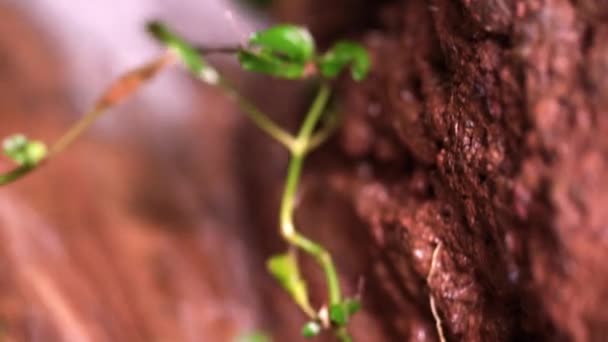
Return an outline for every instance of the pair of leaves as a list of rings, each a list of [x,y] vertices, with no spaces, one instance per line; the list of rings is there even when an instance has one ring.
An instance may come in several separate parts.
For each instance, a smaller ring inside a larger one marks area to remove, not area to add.
[[[334,78],[340,74],[346,67],[350,67],[352,76],[357,81],[364,80],[370,68],[370,58],[365,49],[360,44],[347,41],[340,41],[322,56],[317,56],[315,52],[315,43],[309,31],[302,27],[291,25],[278,25],[266,30],[254,33],[250,38],[246,49],[241,49],[238,56],[241,65],[245,70],[267,74],[276,77],[288,79],[299,79],[305,77],[310,70],[317,70],[323,77]]]
[[[18,165],[22,166],[31,167],[35,166],[47,156],[47,149],[45,143],[38,141],[31,141],[27,139],[27,137],[21,134],[16,134],[6,138],[3,142],[3,152]]]

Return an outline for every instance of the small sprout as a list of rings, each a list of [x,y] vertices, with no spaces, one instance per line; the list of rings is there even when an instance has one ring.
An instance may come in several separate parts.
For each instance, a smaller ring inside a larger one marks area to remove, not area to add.
[[[272,340],[267,334],[261,331],[256,331],[254,332],[245,334],[240,336],[235,339],[235,342],[271,342]]]
[[[302,78],[305,74],[307,64],[313,59],[315,51],[315,43],[309,31],[302,27],[291,25],[278,25],[268,29],[252,34],[249,40],[249,45],[247,49],[243,49],[239,52],[238,57],[240,63],[244,70],[262,73],[281,78],[292,79],[297,79]]]
[[[45,143],[38,141],[31,141],[21,134],[16,134],[6,138],[3,142],[3,150],[6,155],[13,160],[16,164],[24,166],[35,166],[47,156],[47,149]]]
[[[303,327],[301,332],[303,337],[308,338],[313,338],[319,335],[322,329],[321,325],[318,322],[314,321],[308,321]]]
[[[345,326],[348,322],[351,317],[360,309],[361,305],[360,301],[353,299],[347,299],[340,303],[330,306],[329,313],[330,318],[331,322],[339,326]]]
[[[294,253],[287,253],[274,256],[268,260],[267,265],[269,272],[274,276],[293,299],[307,314],[312,315],[313,311],[310,304],[305,281],[302,279]]]
[[[319,68],[323,76],[330,78],[333,78],[342,72],[345,67],[350,66],[352,78],[357,81],[361,81],[366,77],[371,65],[370,59],[369,55],[364,47],[357,43],[348,41],[342,41],[337,43],[327,52],[321,57],[319,64]]]

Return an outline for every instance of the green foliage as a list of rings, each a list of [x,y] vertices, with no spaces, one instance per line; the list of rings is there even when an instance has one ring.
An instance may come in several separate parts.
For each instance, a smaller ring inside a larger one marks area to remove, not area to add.
[[[275,255],[268,260],[267,267],[270,273],[278,280],[281,285],[290,295],[295,302],[306,311],[312,312],[305,282],[301,276],[297,261],[294,253],[287,253],[285,254]]]
[[[293,25],[277,25],[265,30],[260,31],[252,34],[249,40],[250,46],[256,48],[275,54],[278,57],[283,57],[288,60],[301,63],[309,60],[313,57],[315,49],[315,43],[309,31],[305,28]]]
[[[319,67],[322,75],[329,78],[333,78],[343,71],[345,67],[349,66],[351,70],[351,74],[354,80],[361,81],[366,77],[370,67],[370,59],[366,49],[361,46],[360,44],[348,41],[340,41],[322,56],[319,63]]]
[[[331,322],[339,326],[345,326],[348,322],[351,316],[358,312],[361,306],[360,301],[355,299],[347,299],[342,302],[338,304],[331,305],[329,309],[329,314]]]
[[[47,156],[47,149],[45,143],[38,141],[31,141],[27,139],[27,137],[21,134],[16,134],[6,138],[3,142],[3,152],[17,164],[24,166],[35,166]]]
[[[251,52],[247,50],[243,50],[239,52],[238,57],[240,63],[243,68],[248,71],[260,73],[280,78],[289,79],[300,79],[304,75],[305,69],[305,64],[297,62],[293,63],[289,62],[277,57],[270,53],[262,51],[258,52]]]
[[[317,56],[315,52],[315,42],[308,30],[299,26],[287,25],[280,25],[255,33],[251,36],[247,47],[240,50],[237,56],[243,69],[285,79],[300,79],[307,76],[308,71],[316,68],[323,77],[334,78],[340,74],[345,68],[350,67],[352,78],[360,82],[366,77],[370,67],[370,58],[365,48],[357,43],[349,41],[341,41],[335,44],[331,49],[321,56]]]
[[[292,25],[279,25],[268,29],[252,34],[249,40],[247,48],[240,51],[238,57],[240,64],[245,70],[262,73],[281,78],[292,79],[298,79],[304,76],[306,65],[314,55],[315,49],[315,44],[313,39],[309,32],[304,28]]]
[[[321,325],[318,322],[314,321],[308,321],[303,327],[301,333],[305,338],[313,338],[319,335],[322,329]]]

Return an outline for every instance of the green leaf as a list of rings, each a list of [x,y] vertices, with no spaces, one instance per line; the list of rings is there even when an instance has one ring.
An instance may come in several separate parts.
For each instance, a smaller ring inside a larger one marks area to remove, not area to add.
[[[330,320],[334,323],[339,326],[343,326],[347,324],[349,315],[347,310],[343,303],[342,303],[331,305],[329,310]]]
[[[293,25],[277,25],[267,29],[252,34],[249,40],[249,44],[254,47],[258,47],[264,51],[277,55],[284,55],[290,61],[303,63],[309,60],[313,57],[315,50],[315,43],[309,31],[305,28]]]
[[[351,70],[351,74],[354,80],[361,81],[366,77],[369,71],[371,64],[369,55],[366,49],[361,45],[357,43],[348,41],[340,41],[333,46],[330,50],[323,55],[319,62],[319,68],[324,77],[333,78],[342,72],[345,67],[349,66]]]
[[[303,76],[305,68],[305,64],[293,63],[288,63],[269,54],[264,52],[255,53],[247,50],[243,50],[239,52],[238,57],[240,63],[243,68],[248,71],[261,73],[277,77],[288,79],[298,79]]]
[[[292,253],[287,253],[274,256],[268,260],[267,265],[269,272],[278,280],[281,285],[290,295],[293,299],[302,309],[308,313],[315,312],[311,307],[305,282],[301,276],[295,255]]]
[[[318,322],[314,321],[308,321],[303,327],[301,333],[305,338],[313,338],[319,335],[322,329],[320,324]]]
[[[240,64],[245,70],[262,73],[281,78],[292,79],[298,79],[304,77],[307,64],[311,61],[314,56],[315,48],[314,40],[308,31],[304,28],[298,26],[288,25],[279,25],[268,29],[254,33],[250,38],[248,47],[240,51],[238,57]]]
[[[47,156],[47,149],[45,143],[38,141],[29,141],[23,134],[16,134],[6,138],[3,142],[3,150],[6,155],[19,165],[30,166],[35,166]]]
[[[265,333],[261,331],[257,331],[255,332],[250,333],[243,335],[242,335],[236,338],[235,342],[270,342],[272,341],[270,337]]]
[[[360,309],[361,305],[360,301],[353,299],[347,299],[342,302],[331,306],[330,305],[329,312],[330,320],[335,324],[339,326],[345,326],[348,322],[350,318]]]
[[[206,61],[201,56],[199,52],[186,41],[163,24],[155,21],[149,23],[147,26],[148,31],[158,40],[164,44],[175,53],[187,69],[196,76],[200,78],[205,82],[211,84],[217,84],[219,81],[219,75],[215,69],[208,65]]]

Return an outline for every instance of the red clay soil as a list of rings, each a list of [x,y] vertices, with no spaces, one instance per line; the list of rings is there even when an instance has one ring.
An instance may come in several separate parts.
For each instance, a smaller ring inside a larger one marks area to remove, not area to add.
[[[339,86],[345,123],[338,137],[308,164],[300,209],[300,227],[310,235],[327,244],[334,253],[352,294],[356,291],[359,276],[364,280],[364,313],[355,324],[355,335],[365,341],[434,341],[437,337],[428,297],[434,296],[448,341],[606,341],[608,337],[608,270],[606,262],[608,247],[608,1],[527,1],[423,0],[395,2],[381,6],[375,1],[364,2],[292,1],[278,8],[278,15],[285,20],[308,23],[323,37],[351,34],[363,38],[373,55],[373,68],[369,79],[359,85],[344,79]],[[256,214],[261,227],[272,227],[274,217],[272,211]],[[427,282],[432,253],[439,244],[438,264]],[[260,188],[253,187],[253,203],[259,203]],[[269,294],[277,302],[286,300],[279,294]],[[270,184],[265,189],[280,190],[280,184]],[[288,336],[294,327],[289,325],[282,332]],[[319,12],[331,23],[319,22]],[[283,311],[273,319],[282,321]],[[268,249],[278,250],[274,242]]]
[[[369,79],[359,85],[345,78],[336,84],[345,122],[338,135],[307,161],[296,221],[303,232],[326,245],[336,259],[346,294],[362,294],[364,306],[351,325],[357,341],[438,341],[429,301],[433,296],[447,341],[607,341],[608,331],[608,181],[608,1],[511,0],[355,1],[283,0],[274,7],[277,18],[310,24],[324,44],[339,36],[362,39],[372,52],[373,68]],[[2,191],[0,205],[0,320],[6,341],[230,341],[238,332],[257,327],[269,330],[278,342],[303,340],[299,333],[304,317],[264,270],[265,258],[286,248],[277,235],[277,210],[287,154],[248,125],[236,126],[221,121],[232,108],[214,93],[192,111],[219,112],[218,116],[194,117],[169,128],[164,124],[125,123],[133,134],[111,144],[109,139],[89,137],[35,175]],[[63,113],[74,111],[64,93],[66,78],[50,44],[17,13],[0,7],[1,134],[22,130],[40,138],[55,137],[71,121]],[[307,102],[298,89],[267,81],[262,88],[256,80],[247,81],[252,93],[282,122],[293,125]],[[316,265],[306,259],[304,266],[316,304],[323,300],[325,287]],[[431,257],[439,245],[437,261],[430,278]]]

